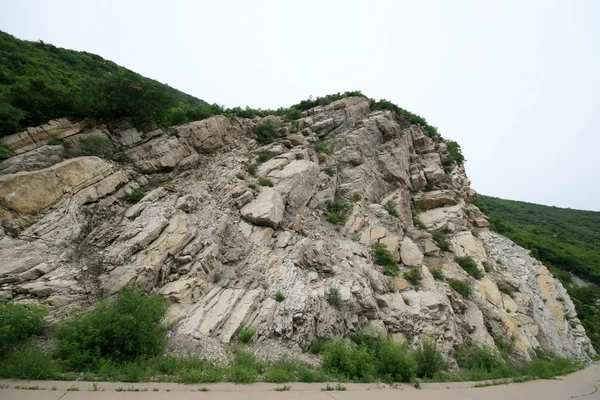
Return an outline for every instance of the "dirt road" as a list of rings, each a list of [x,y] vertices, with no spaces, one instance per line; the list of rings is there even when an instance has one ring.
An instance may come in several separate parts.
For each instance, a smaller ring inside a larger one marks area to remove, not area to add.
[[[93,384],[88,382],[31,381],[0,380],[0,399],[23,400],[75,400],[82,399],[105,400],[112,399],[119,400],[164,399],[184,400],[191,399],[232,400],[283,400],[355,400],[421,399],[446,400],[481,399],[490,400],[538,400],[578,399],[585,400],[600,399],[600,364],[595,364],[571,375],[554,380],[540,380],[523,383],[517,383],[476,388],[474,382],[422,384],[419,390],[410,385],[400,385],[396,387],[380,384],[344,384],[346,391],[321,391],[327,384],[318,384],[290,383],[291,391],[276,392],[274,388],[282,388],[284,384],[274,384],[260,383],[248,385],[237,385],[226,383],[185,385],[165,383],[111,383],[105,382]],[[28,388],[37,386],[39,389],[16,389],[15,386]],[[203,388],[209,389],[205,392],[198,390]]]

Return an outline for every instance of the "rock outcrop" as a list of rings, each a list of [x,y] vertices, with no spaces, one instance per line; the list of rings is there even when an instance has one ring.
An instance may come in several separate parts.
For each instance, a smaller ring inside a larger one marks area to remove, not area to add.
[[[1,140],[27,163],[0,162],[0,300],[47,303],[54,319],[71,315],[102,296],[112,295],[129,284],[162,294],[169,302],[168,319],[177,324],[176,339],[226,344],[236,340],[236,331],[250,324],[256,328],[255,343],[259,346],[277,341],[293,349],[319,338],[367,330],[414,343],[431,338],[451,360],[456,344],[493,346],[498,340],[510,345],[512,358],[527,360],[531,349],[541,348],[584,360],[595,354],[566,291],[541,263],[530,257],[527,251],[487,228],[487,219],[469,201],[475,196],[462,166],[450,165],[446,146],[427,136],[424,129],[389,111],[371,112],[367,99],[348,98],[309,110],[295,123],[300,133],[289,134],[290,125],[267,116],[282,126],[280,142],[262,146],[255,141],[253,128],[262,121],[218,116],[168,129],[142,132],[124,123],[116,127],[60,120]],[[86,135],[103,135],[120,148],[127,161],[117,162],[91,157],[64,160],[62,153],[43,143],[50,133],[75,141]],[[386,276],[374,260],[371,245],[383,242],[399,264],[399,276]],[[473,295],[466,300],[442,280],[433,279],[430,268],[439,268],[447,279],[460,279],[472,287]],[[485,276],[476,281],[454,261],[455,256],[471,256]],[[432,230],[446,231],[451,251],[441,251],[432,239]],[[420,269],[423,277],[418,289],[401,277],[411,267]],[[343,224],[335,226],[328,203],[342,205]],[[146,194],[135,204],[127,203],[125,196],[141,186]],[[245,171],[263,153],[273,157],[257,166],[255,178]],[[340,292],[342,307],[331,306],[326,294],[334,288]],[[328,154],[314,151],[312,143],[323,141]],[[273,299],[278,291],[286,296],[282,303]],[[412,212],[420,212],[417,224]]]

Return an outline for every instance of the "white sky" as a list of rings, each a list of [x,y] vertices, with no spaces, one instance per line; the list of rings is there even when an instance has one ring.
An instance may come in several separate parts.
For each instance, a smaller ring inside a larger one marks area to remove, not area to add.
[[[467,0],[413,1],[258,1],[184,1],[0,0],[0,29],[22,39],[46,41],[57,46],[96,53],[134,71],[170,85],[211,103],[268,108],[285,107],[308,97],[358,89],[370,97],[385,98],[428,119],[444,136],[460,142],[473,188],[483,194],[562,207],[600,210],[600,129],[600,1]]]

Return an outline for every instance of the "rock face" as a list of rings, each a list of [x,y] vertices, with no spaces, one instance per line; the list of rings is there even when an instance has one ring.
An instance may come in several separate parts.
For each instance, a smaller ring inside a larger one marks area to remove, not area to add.
[[[565,290],[546,268],[509,240],[487,229],[487,220],[469,201],[475,196],[462,166],[443,167],[449,156],[445,145],[427,136],[425,130],[388,111],[370,112],[369,102],[362,98],[349,98],[309,110],[297,122],[300,133],[288,135],[289,127],[275,117],[266,117],[282,125],[280,142],[260,147],[253,136],[253,127],[262,121],[217,117],[171,128],[142,133],[125,123],[113,128],[64,120],[2,139],[24,162],[4,161],[0,165],[0,300],[47,303],[56,319],[69,316],[102,296],[109,296],[132,284],[163,295],[169,302],[168,320],[178,324],[175,337],[202,343],[231,343],[242,326],[255,326],[255,344],[264,347],[275,341],[296,349],[317,337],[331,337],[365,329],[415,344],[431,338],[450,360],[457,344],[494,346],[499,340],[511,345],[511,357],[527,361],[531,349],[540,348],[583,360],[595,355]],[[91,135],[103,135],[120,148],[128,161],[119,163],[90,157],[63,160],[60,152],[42,142],[52,132],[72,140]],[[386,276],[374,261],[371,246],[375,242],[383,243],[399,263],[399,276]],[[438,267],[448,279],[462,279],[474,289],[470,299],[464,299],[445,282],[433,279],[429,269]],[[483,272],[483,261],[491,267],[481,280],[475,280],[453,261],[455,256],[471,256]],[[430,230],[445,230],[452,252],[441,251],[432,240],[431,232],[417,228],[410,207],[421,211],[417,218]],[[420,268],[423,278],[418,291],[400,276],[411,268]],[[346,208],[342,224],[336,226],[327,205],[335,200]],[[343,306],[335,308],[328,304],[326,294],[332,287],[339,290]],[[123,197],[142,185],[147,193],[134,205]],[[263,153],[273,157],[256,168],[256,179],[245,171]],[[316,152],[310,143],[323,140],[329,154]],[[257,185],[259,179],[268,179],[273,187]],[[273,298],[280,290],[286,298],[280,303]],[[479,233],[476,237],[470,231],[477,226]]]

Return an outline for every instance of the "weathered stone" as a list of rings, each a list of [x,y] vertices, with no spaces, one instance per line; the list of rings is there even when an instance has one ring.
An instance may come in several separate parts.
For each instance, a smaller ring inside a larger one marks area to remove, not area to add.
[[[404,264],[408,266],[420,266],[423,262],[424,257],[416,244],[409,238],[405,237],[402,242],[401,247],[400,253],[401,259]]]
[[[245,206],[241,209],[241,213],[244,218],[255,224],[277,228],[283,219],[285,208],[284,202],[279,192],[274,189],[264,189],[255,200]]]

